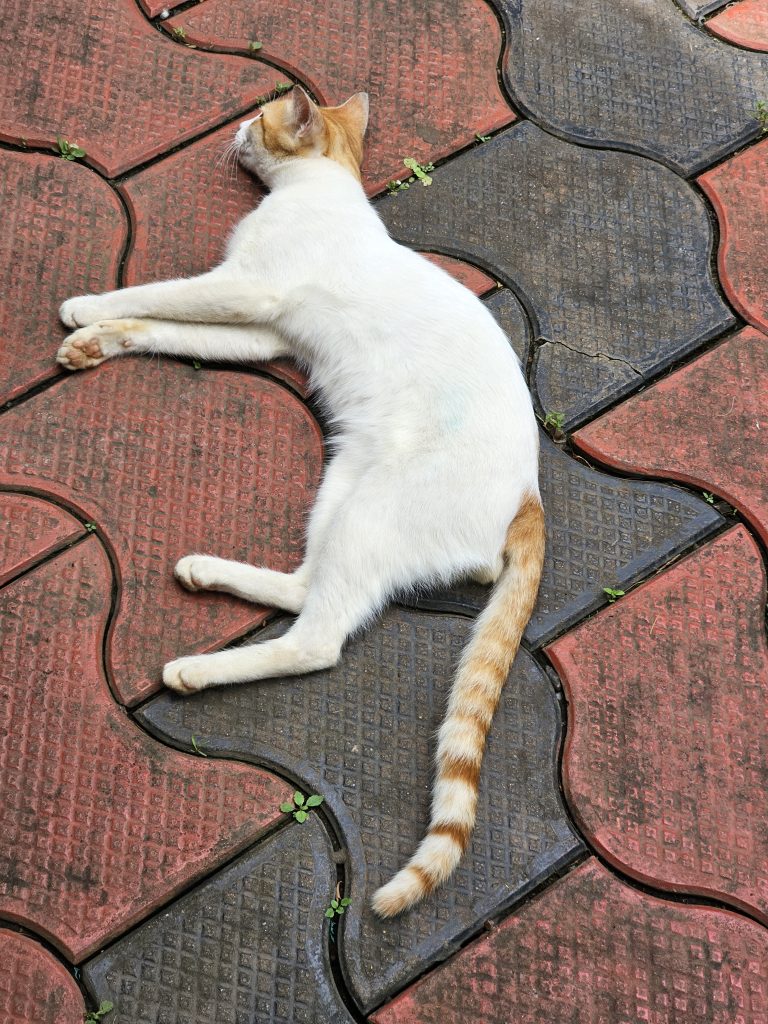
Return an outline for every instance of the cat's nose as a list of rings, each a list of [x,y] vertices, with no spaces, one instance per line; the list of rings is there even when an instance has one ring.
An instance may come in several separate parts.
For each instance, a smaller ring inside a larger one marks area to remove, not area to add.
[[[236,134],[236,140],[238,143],[242,143],[246,141],[248,130],[251,124],[261,116],[261,111],[259,110],[256,115],[248,120],[241,122],[238,130]]]

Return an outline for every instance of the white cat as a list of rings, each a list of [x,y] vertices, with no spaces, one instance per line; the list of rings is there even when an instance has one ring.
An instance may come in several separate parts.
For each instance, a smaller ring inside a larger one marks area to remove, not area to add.
[[[475,818],[480,765],[491,720],[536,597],[543,557],[544,525],[537,480],[538,434],[530,399],[516,356],[491,314],[472,293],[421,256],[393,242],[359,184],[368,96],[358,93],[339,108],[319,108],[298,87],[242,124],[236,136],[239,160],[272,188],[270,194],[233,232],[223,264],[203,276],[70,299],[61,306],[61,320],[75,330],[58,351],[60,364],[78,370],[124,353],[157,352],[219,360],[265,360],[290,355],[307,367],[332,424],[334,452],[309,519],[305,562],[291,575],[196,553],[181,559],[174,572],[187,589],[219,590],[299,615],[285,636],[256,645],[175,660],[164,667],[164,684],[185,695],[210,686],[318,670],[337,664],[345,640],[371,620],[394,593],[417,584],[447,582],[465,576],[496,585],[461,661],[439,737],[431,819],[428,833],[408,865],[374,895],[374,910],[387,917],[413,904],[451,874],[469,842]]]

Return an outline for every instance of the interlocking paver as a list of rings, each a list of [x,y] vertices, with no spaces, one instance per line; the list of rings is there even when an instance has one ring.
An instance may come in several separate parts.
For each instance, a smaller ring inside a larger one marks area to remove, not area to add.
[[[416,188],[378,202],[377,208],[395,237],[416,247],[444,251],[494,269],[500,280],[514,282],[527,298],[538,321],[534,330],[546,343],[538,348],[534,382],[544,409],[564,412],[568,426],[640,385],[643,379],[729,326],[734,320],[713,287],[709,266],[711,230],[703,202],[688,185],[660,164],[631,155],[593,150],[564,143],[527,122],[514,127],[436,170],[430,188]]]
[[[557,882],[491,932],[373,1016],[375,1024],[448,1024],[481,1021],[485,1024],[542,1024],[543,1020],[573,1024],[642,1024],[688,1024],[692,1021],[706,1021],[710,1024],[760,1024],[768,1012],[768,933],[753,922],[726,911],[669,902],[644,894],[623,884],[592,858]]]
[[[763,0],[742,0],[733,4],[707,22],[707,28],[726,41],[751,49],[763,51],[768,50],[768,9]]]
[[[51,954],[31,938],[2,928],[0,932],[0,1020],[7,1024],[82,1024],[85,1013],[84,1002],[75,980]]]
[[[674,0],[675,3],[692,18],[698,22],[707,15],[725,6],[730,0]]]
[[[579,431],[574,437],[575,443],[591,457],[626,472],[671,477],[719,495],[743,513],[768,544],[768,483],[762,469],[765,458],[765,429],[768,422],[768,338],[754,328],[745,328],[722,344]]]
[[[751,138],[758,128],[753,113],[756,103],[768,94],[768,58],[737,50],[689,22],[668,0],[566,0],[558,5],[531,0],[497,0],[508,30],[504,76],[514,99],[523,110],[577,142],[621,148],[656,157],[689,174],[704,168]]]
[[[33,496],[6,492],[0,495],[0,521],[5,525],[0,534],[0,586],[52,552],[84,533],[84,526],[70,514],[52,503]]]
[[[721,236],[718,263],[722,284],[732,303],[747,320],[768,333],[768,140],[750,148],[701,177],[699,182],[713,203],[719,220]]]
[[[433,263],[445,270],[466,287],[473,291],[476,295],[481,296],[492,290],[496,287],[496,281],[478,268],[462,260],[434,253],[423,254]]]
[[[228,236],[239,220],[258,206],[266,191],[255,178],[239,166],[233,153],[226,152],[233,142],[238,122],[224,126],[211,134],[126,179],[120,186],[131,212],[133,225],[132,247],[125,268],[125,284],[131,285],[204,273],[223,259]]]
[[[330,671],[204,693],[186,701],[164,694],[139,710],[140,720],[155,734],[188,745],[193,733],[207,750],[286,767],[312,791],[320,793],[339,824],[351,861],[353,902],[344,921],[343,950],[346,977],[366,1011],[452,948],[462,937],[581,852],[561,806],[554,770],[560,723],[555,694],[531,657],[522,651],[509,678],[491,732],[482,774],[477,826],[469,853],[447,886],[397,921],[382,922],[373,915],[369,897],[412,855],[428,820],[435,736],[459,653],[467,640],[471,622],[464,618],[392,609],[372,628],[348,644],[339,666]]]
[[[4,26],[0,41],[1,66],[14,71],[3,76],[0,88],[0,139],[46,146],[54,145],[58,134],[86,149],[88,161],[112,177],[253,106],[281,80],[280,73],[262,62],[200,52],[178,44],[149,25],[132,0],[112,0],[106,4],[93,0],[52,0],[30,14],[29,4],[14,0],[4,6]]]
[[[491,131],[511,122],[515,116],[504,99],[497,78],[497,64],[502,47],[501,29],[491,8],[481,0],[434,0],[427,4],[407,0],[394,10],[389,0],[338,0],[312,5],[275,4],[260,0],[209,0],[172,18],[169,24],[183,27],[190,41],[247,50],[249,39],[263,42],[260,54],[291,70],[312,88],[323,105],[340,104],[359,89],[368,91],[372,99],[363,176],[373,191],[382,189],[387,180],[408,174],[401,161],[410,155],[423,162],[443,157],[473,141],[475,134]]]
[[[164,11],[171,11],[183,4],[186,0],[138,0],[141,7],[150,17],[155,18]]]
[[[765,633],[765,575],[758,547],[741,525],[701,549],[556,642],[547,650],[567,690],[569,710],[568,740],[563,760],[563,783],[573,811],[589,841],[628,874],[654,886],[713,897],[744,909],[768,923],[768,833],[764,825],[768,739],[764,711],[768,694],[768,656]]]
[[[32,487],[71,503],[96,525],[115,555],[121,589],[115,622],[109,636],[108,659],[114,689],[129,704],[158,688],[162,663],[183,653],[213,649],[264,621],[267,611],[221,594],[186,593],[172,578],[173,564],[186,553],[202,551],[288,570],[302,561],[305,514],[318,482],[323,459],[320,430],[306,409],[281,386],[246,373],[208,371],[165,360],[123,359],[66,379],[5,414],[0,442],[0,479],[9,487]]]
[[[291,789],[272,775],[250,767],[197,759],[169,750],[143,734],[115,707],[102,674],[102,644],[110,607],[112,576],[107,554],[94,536],[0,591],[0,793],[0,914],[36,929],[77,962],[195,880],[243,848],[279,817],[278,806]],[[142,642],[138,629],[133,638],[134,648]]]
[[[332,979],[327,946],[328,921],[323,914],[334,894],[337,878],[330,845],[316,817],[312,817],[302,826],[293,826],[268,839],[167,908],[161,915],[141,926],[84,966],[84,981],[96,1000],[109,1000],[118,1007],[120,1024],[184,1024],[188,1022],[250,1024],[351,1024],[352,1019],[341,1002]]]
[[[623,588],[639,578],[651,573],[723,524],[724,520],[711,506],[679,489],[659,483],[651,484],[609,476],[590,468],[565,453],[541,433],[540,486],[546,514],[548,540],[537,605],[524,637],[533,647],[541,644],[606,602],[603,587]],[[437,590],[409,599],[418,607],[479,612],[488,600],[489,588],[467,582],[448,589]]]
[[[0,233],[0,279],[14,284],[0,291],[0,347],[4,355],[0,364],[0,404],[59,372],[54,357],[64,335],[57,313],[59,304],[70,295],[108,290],[116,286],[118,264],[127,234],[127,221],[117,195],[97,175],[79,164],[51,156],[5,151],[0,166],[0,198],[3,208],[3,229]]]

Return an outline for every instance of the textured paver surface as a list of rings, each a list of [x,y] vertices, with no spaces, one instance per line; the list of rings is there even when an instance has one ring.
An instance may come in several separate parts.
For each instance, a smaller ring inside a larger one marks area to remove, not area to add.
[[[172,578],[173,565],[183,555],[202,550],[221,556],[257,561],[285,571],[301,561],[303,519],[319,478],[323,448],[318,428],[306,410],[287,391],[270,382],[242,373],[199,371],[179,363],[123,360],[105,364],[84,378],[68,376],[61,383],[6,413],[0,445],[1,482],[10,487],[33,487],[72,503],[97,527],[119,565],[121,592],[108,638],[107,659],[115,691],[129,704],[159,687],[162,663],[182,654],[216,647],[264,621],[266,611],[244,603],[235,604],[221,595],[184,593]],[[143,639],[137,650],[137,632]]]
[[[0,518],[7,525],[0,536],[0,585],[21,574],[36,562],[40,562],[46,557],[84,533],[86,527],[69,513],[48,501],[29,495],[7,492],[0,494]]]
[[[587,1024],[596,1022],[649,1021],[670,1024],[705,1019],[713,1024],[759,1024],[768,1008],[768,935],[759,925],[721,910],[694,907],[663,901],[626,886],[592,858],[566,878],[558,882],[483,939],[467,947],[464,953],[372,1018],[378,1024],[441,1024],[446,1021],[534,1024],[547,1020]]]
[[[63,965],[52,955],[31,938],[0,928],[0,1020],[16,1024],[81,1024],[85,1014],[84,1002],[75,980]]]
[[[471,625],[467,619],[394,609],[360,639],[351,642],[338,669],[302,678],[203,694],[191,701],[162,696],[140,710],[139,720],[161,737],[188,746],[192,734],[201,737],[209,750],[297,771],[313,792],[323,795],[336,820],[350,861],[352,905],[345,920],[344,959],[352,987],[366,1008],[380,1001],[390,988],[421,972],[434,956],[452,946],[491,915],[520,896],[558,866],[569,861],[582,849],[568,824],[553,782],[560,727],[556,696],[544,674],[529,657],[522,654],[508,682],[488,745],[476,829],[469,854],[452,883],[398,922],[379,922],[370,910],[369,898],[417,847],[428,813],[435,734],[444,710],[447,686]],[[268,735],[261,725],[266,721],[273,723]]]
[[[715,161],[755,135],[754,107],[768,91],[768,57],[730,47],[684,17],[671,0],[564,0],[558,4],[528,0],[498,0],[507,27],[509,44],[504,65],[504,78],[517,105],[530,116],[576,142],[614,147],[650,155],[689,174]],[[690,13],[703,14],[712,4],[687,4]]]
[[[272,1021],[287,1024],[344,1024],[352,1021],[330,980],[328,945],[329,925],[324,913],[335,893],[336,877],[329,840],[315,816],[302,826],[292,825],[236,861],[84,966],[85,983],[98,1002],[107,1000],[119,1005],[120,1020],[126,1024],[165,1019],[200,1021]]]
[[[242,847],[280,816],[277,807],[290,791],[284,783],[257,769],[191,759],[152,742],[116,709],[101,671],[102,644],[110,606],[112,575],[107,555],[97,538],[91,537],[0,591],[0,719],[3,741],[0,751],[0,784],[3,794],[0,815],[0,913],[36,929],[77,961],[189,882]]]
[[[57,0],[41,5],[31,17],[29,8],[15,2],[4,10],[4,31],[0,39],[0,54],[4,66],[15,71],[5,76],[0,98],[0,139],[54,148],[58,135],[81,146],[91,164],[111,177],[146,161],[181,142],[256,105],[280,80],[279,71],[257,60],[246,62],[222,55],[215,57],[189,48],[152,28],[131,0],[111,0],[106,4],[90,0]],[[35,54],[35,60],[19,59],[20,54]]]
[[[742,512],[763,539],[768,544],[768,480],[762,470],[765,451],[764,433],[768,425],[768,336],[747,327],[712,350],[576,433],[575,444],[591,457],[623,471],[677,479],[723,499]],[[718,424],[718,431],[710,429],[713,422]]]
[[[665,167],[633,155],[585,148],[560,140],[525,121],[435,171],[431,188],[415,188],[383,200],[378,208],[392,234],[402,242],[463,257],[488,268],[502,282],[516,285],[535,315],[534,329],[540,341],[532,380],[543,409],[564,412],[567,426],[636,387],[647,377],[727,327],[733,318],[716,293],[710,274],[711,229],[704,204],[691,187]]]
[[[563,763],[565,790],[574,814],[590,840],[615,864],[645,883],[723,899],[768,922],[768,838],[760,809],[767,781],[768,739],[763,711],[768,693],[768,653],[765,636],[765,580],[759,548],[743,528],[738,526],[555,643],[549,652],[567,689],[570,728]],[[688,739],[684,746],[675,742],[682,734]],[[609,659],[604,652],[615,637]]]
[[[66,332],[58,320],[58,304],[67,295],[109,290],[117,285],[117,269],[127,237],[128,224],[119,199],[109,187],[80,164],[41,154],[4,152],[0,168],[0,192],[4,198],[3,230],[0,234],[0,275],[4,282],[13,282],[0,292],[0,348],[4,356],[0,365],[0,404],[48,378],[61,372],[53,357]]]
[[[257,0],[33,0],[4,6],[0,98],[0,724],[0,1021],[72,1024],[109,1001],[103,1024],[559,1023],[583,1024],[760,1024],[768,1018],[768,648],[766,638],[768,367],[768,16],[765,2],[712,0],[332,0],[319,4]],[[290,571],[302,560],[305,524],[329,449],[326,426],[304,370],[286,360],[237,367],[158,357],[123,359],[71,376],[54,362],[64,333],[56,312],[67,296],[201,273],[222,259],[232,227],[264,198],[265,188],[237,166],[230,146],[240,121],[296,81],[328,105],[367,90],[371,108],[362,182],[391,233],[465,284],[498,319],[525,371],[541,426],[541,487],[549,533],[540,596],[491,729],[472,844],[452,880],[402,918],[378,921],[369,898],[412,854],[428,820],[435,740],[456,664],[490,589],[467,581],[406,594],[348,645],[335,669],[178,698],[160,687],[167,659],[280,635],[289,618],[223,594],[186,592],[172,579],[175,560],[196,550]],[[434,165],[431,184],[393,191],[409,157]],[[278,807],[295,792],[324,798],[303,824]],[[352,901],[333,922],[325,912],[342,895]],[[68,144],[86,155],[63,160]]]
[[[732,304],[745,319],[763,330],[768,332],[768,240],[762,228],[768,215],[768,139],[734,157],[700,178],[699,182],[713,203],[720,224],[720,245],[718,260],[721,281]]]
[[[485,133],[509,123],[515,116],[500,89],[495,68],[502,48],[502,32],[492,9],[482,0],[434,0],[427,4],[408,0],[398,5],[395,16],[389,0],[339,0],[311,5],[275,4],[262,0],[208,0],[170,20],[169,25],[182,27],[190,40],[203,45],[216,45],[246,52],[255,35],[262,46],[258,55],[278,61],[312,89],[319,101],[329,106],[342,103],[363,84],[377,97],[370,116],[364,172],[367,184],[380,188],[390,179],[404,177],[403,158],[411,156],[423,163],[443,157],[471,142],[477,133]],[[408,67],[387,59],[388,54],[407,54]]]
[[[725,40],[746,48],[763,51],[768,50],[768,10],[763,0],[739,0],[739,2],[732,4],[707,22],[708,29]]]

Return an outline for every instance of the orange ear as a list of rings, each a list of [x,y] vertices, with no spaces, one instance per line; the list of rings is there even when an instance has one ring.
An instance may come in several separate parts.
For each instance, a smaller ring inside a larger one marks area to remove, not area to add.
[[[319,126],[321,119],[318,109],[302,87],[297,85],[291,92],[290,117],[292,127],[297,137],[304,137],[312,134],[314,129]]]
[[[353,125],[358,131],[361,137],[364,135],[367,127],[369,111],[369,98],[367,92],[359,92],[350,97],[346,102],[336,109],[345,114],[349,123]]]

